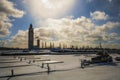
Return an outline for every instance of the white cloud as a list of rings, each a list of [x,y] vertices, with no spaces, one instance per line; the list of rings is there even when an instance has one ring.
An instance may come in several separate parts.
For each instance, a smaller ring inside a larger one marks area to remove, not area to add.
[[[118,22],[107,22],[107,23],[100,26],[96,26],[97,28],[93,31],[96,32],[105,32],[117,27],[119,27],[120,23]]]
[[[112,2],[112,0],[107,0],[110,2]]]
[[[18,18],[22,17],[24,14],[24,12],[15,8],[14,6],[15,4],[7,0],[0,0],[0,37],[3,37],[9,35],[10,33],[9,29],[10,29],[12,25],[11,21],[13,21],[8,17],[13,17]]]
[[[115,28],[120,27],[120,25],[119,27],[120,23],[118,22],[107,22],[107,23],[100,26],[98,26],[96,25],[94,29],[95,30],[92,30],[90,34],[87,36],[87,40],[95,42],[93,41],[105,41],[109,42],[110,41],[114,41],[119,40],[120,35],[119,37],[117,33],[108,33],[109,31]]]
[[[37,20],[41,19],[42,18],[56,18],[60,17],[64,15],[70,11],[74,5],[76,1],[77,0],[24,0],[24,4],[25,4],[28,10],[29,10],[33,17],[34,18]]]
[[[115,42],[120,40],[120,35],[119,35],[116,33],[108,33],[110,34],[106,33],[94,34],[93,33],[91,34],[86,37],[87,41],[94,42],[104,42],[110,44],[111,44],[111,42],[117,43]]]
[[[63,39],[64,38],[69,40],[71,38],[76,38],[74,39],[78,38],[83,35],[87,34],[89,30],[90,31],[93,27],[94,25],[90,19],[86,19],[88,18],[82,16],[82,17],[75,19],[69,18],[55,19],[48,19],[46,22],[47,25],[45,25],[49,27],[47,28],[53,29],[58,32],[59,36],[58,35],[59,39]]]
[[[9,28],[13,25],[12,24],[8,22],[0,21],[0,37],[3,37],[9,34],[10,34]]]
[[[28,43],[28,31],[19,30],[17,34],[16,35],[11,37],[11,40],[8,41],[8,44],[11,44],[8,46],[13,47],[18,47],[18,46],[22,48],[26,48]]]
[[[96,11],[92,13],[91,11],[90,16],[91,16],[93,20],[107,20],[109,16],[104,12],[99,11]]]

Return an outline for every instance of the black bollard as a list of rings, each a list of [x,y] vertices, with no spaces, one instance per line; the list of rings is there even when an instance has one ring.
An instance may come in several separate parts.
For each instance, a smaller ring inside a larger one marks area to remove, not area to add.
[[[33,63],[35,63],[35,60],[33,60]]]
[[[22,58],[20,58],[20,61],[22,61]]]
[[[41,68],[45,67],[44,66],[44,63],[43,62]]]
[[[14,76],[14,70],[12,68],[11,72],[11,76]]]
[[[28,63],[30,64],[31,63],[30,59]]]
[[[48,70],[47,72],[49,75],[50,71],[50,68],[48,63],[47,66]]]

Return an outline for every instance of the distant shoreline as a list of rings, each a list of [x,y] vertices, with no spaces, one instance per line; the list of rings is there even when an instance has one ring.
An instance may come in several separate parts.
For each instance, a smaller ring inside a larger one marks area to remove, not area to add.
[[[94,53],[82,53],[70,52],[64,52],[60,53],[59,52],[55,53],[10,53],[12,54],[6,53],[0,54],[0,56],[12,56],[25,55],[74,55],[87,54],[96,54]],[[108,53],[111,54],[116,54],[114,53]]]

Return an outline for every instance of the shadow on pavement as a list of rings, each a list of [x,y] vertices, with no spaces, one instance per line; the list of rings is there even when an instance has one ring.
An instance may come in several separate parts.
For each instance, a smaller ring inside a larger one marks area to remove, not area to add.
[[[3,61],[1,62],[0,63],[16,63],[21,61]]]
[[[0,76],[0,78],[3,78],[10,77],[6,80],[10,80],[11,76],[12,77],[24,76],[28,76],[39,75],[45,73],[49,73],[46,71],[43,71],[39,72],[35,72],[29,73],[17,74],[13,75],[15,76],[8,75],[4,76]],[[78,69],[80,69],[80,67],[76,67],[76,68],[67,69],[61,70],[51,70],[49,74],[53,72],[68,71]]]
[[[6,66],[0,67],[1,68],[10,68],[17,67],[21,67],[32,66],[30,65],[17,65],[15,66]]]

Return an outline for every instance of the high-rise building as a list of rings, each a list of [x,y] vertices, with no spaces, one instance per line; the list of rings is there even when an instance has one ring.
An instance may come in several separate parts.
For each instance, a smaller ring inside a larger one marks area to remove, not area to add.
[[[34,48],[34,30],[32,26],[32,25],[31,23],[29,28],[28,35],[28,49],[31,50]]]

